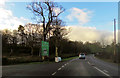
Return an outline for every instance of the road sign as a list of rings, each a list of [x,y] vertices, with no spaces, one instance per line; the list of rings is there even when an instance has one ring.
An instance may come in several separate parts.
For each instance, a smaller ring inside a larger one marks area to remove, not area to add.
[[[42,41],[42,50],[41,48],[42,52],[42,56],[49,56],[49,42]]]

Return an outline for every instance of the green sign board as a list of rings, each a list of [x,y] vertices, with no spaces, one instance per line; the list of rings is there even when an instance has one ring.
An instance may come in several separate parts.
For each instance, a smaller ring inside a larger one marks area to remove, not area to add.
[[[42,41],[42,49],[41,47],[42,51],[42,56],[49,56],[49,42]]]

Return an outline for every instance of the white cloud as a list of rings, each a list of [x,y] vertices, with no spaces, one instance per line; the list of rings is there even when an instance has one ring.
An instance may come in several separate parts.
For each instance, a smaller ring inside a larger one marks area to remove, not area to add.
[[[69,34],[67,36],[70,40],[75,41],[81,41],[86,42],[87,41],[91,42],[98,41],[103,42],[105,44],[111,44],[113,40],[114,36],[113,38],[113,32],[107,31],[98,30],[94,27],[90,27],[76,26],[68,26],[67,29],[70,28],[71,28],[71,30]]]
[[[30,20],[26,19],[23,17],[17,18],[19,17],[14,16],[11,10],[8,10],[3,7],[0,7],[0,29],[3,29],[1,30],[5,29],[9,29],[14,30],[12,29],[17,29],[19,25],[23,25],[29,21]],[[5,6],[4,2],[3,3]]]
[[[0,5],[1,7],[5,5],[5,1],[7,0],[0,0]]]
[[[67,16],[68,20],[72,21],[76,19],[76,21],[77,19],[80,25],[87,23],[88,22],[89,22],[91,17],[92,11],[90,11],[86,9],[81,9],[75,8],[71,8],[70,10],[70,14]]]
[[[53,10],[56,16],[57,15],[60,13],[60,10],[61,12],[60,8],[54,7]]]

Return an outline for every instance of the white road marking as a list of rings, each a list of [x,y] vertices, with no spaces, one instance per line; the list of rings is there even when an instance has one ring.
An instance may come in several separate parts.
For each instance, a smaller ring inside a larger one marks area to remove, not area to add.
[[[57,69],[60,70],[61,70],[61,68]]]
[[[64,66],[65,65],[61,66],[64,67]]]
[[[51,75],[55,75],[57,73],[55,72]]]
[[[111,76],[110,75],[104,72],[98,68],[97,67],[93,67],[102,73],[107,76]]]
[[[95,58],[95,55],[92,56]]]
[[[107,73],[109,71],[106,70],[102,70]]]
[[[58,71],[60,70],[68,64],[67,62],[66,64],[62,65],[62,68],[59,68]],[[57,73],[55,72],[51,75],[55,75]]]
[[[90,64],[90,62],[87,63]]]

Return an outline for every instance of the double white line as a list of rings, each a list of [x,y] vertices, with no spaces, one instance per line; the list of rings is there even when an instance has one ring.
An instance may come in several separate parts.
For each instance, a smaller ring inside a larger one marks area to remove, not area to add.
[[[103,71],[96,67],[93,67],[105,75],[107,76],[111,76],[108,74],[106,73],[105,72],[109,72],[105,70]],[[88,64],[90,64],[90,62],[88,61]],[[105,72],[104,72],[105,71]]]
[[[90,62],[87,63],[90,64]]]
[[[93,67],[102,73],[107,76],[111,76],[110,75],[104,72],[98,68],[97,67]]]

